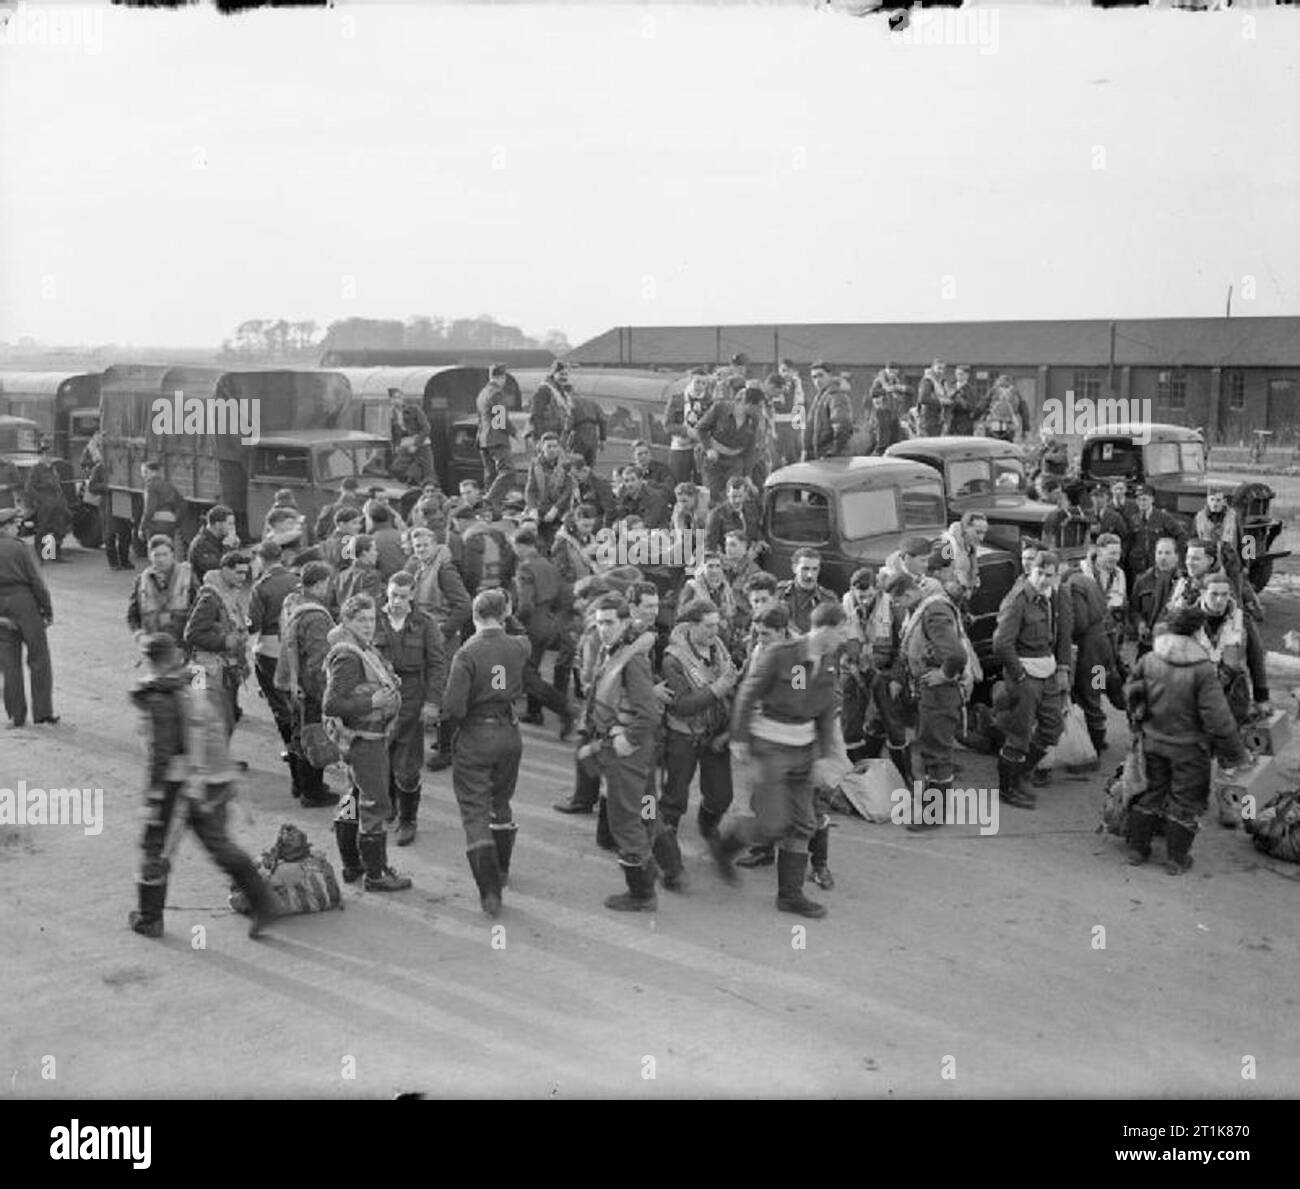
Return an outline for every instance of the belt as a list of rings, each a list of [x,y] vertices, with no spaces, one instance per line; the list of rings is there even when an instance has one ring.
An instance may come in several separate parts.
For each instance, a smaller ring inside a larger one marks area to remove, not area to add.
[[[497,724],[517,726],[519,721],[512,715],[468,715],[461,721],[466,724]]]

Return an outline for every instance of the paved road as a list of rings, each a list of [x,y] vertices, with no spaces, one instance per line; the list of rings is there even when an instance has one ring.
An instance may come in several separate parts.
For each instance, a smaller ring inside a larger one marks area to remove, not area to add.
[[[1042,795],[1038,813],[1006,810],[995,838],[958,826],[925,836],[839,817],[830,854],[837,881],[826,920],[806,923],[773,910],[773,871],[752,872],[735,892],[714,877],[692,822],[682,834],[694,885],[684,897],[661,891],[657,915],[630,917],[605,911],[601,899],[622,886],[614,861],[594,846],[594,819],[563,817],[549,807],[570,789],[570,756],[551,731],[528,728],[517,810],[521,833],[499,932],[479,911],[447,774],[427,775],[419,840],[391,854],[416,883],[410,892],[386,896],[345,889],[346,911],[278,921],[264,942],[247,941],[244,921],[227,910],[222,878],[191,839],[182,844],[170,890],[166,939],[151,942],[128,932],[138,830],[143,741],[122,692],[134,676],[124,613],[129,577],[108,572],[99,558],[73,551],[71,563],[48,569],[58,620],[52,633],[61,725],[0,733],[0,786],[103,787],[107,822],[97,837],[70,826],[0,827],[0,995],[9,1010],[1,1041],[9,1093],[20,1096],[389,1096],[399,1091],[536,1097],[1165,1095],[1280,1096],[1300,1093],[1300,1033],[1285,1024],[1297,1016],[1296,868],[1260,859],[1244,839],[1211,823],[1197,844],[1197,866],[1185,879],[1123,865],[1121,845],[1093,833],[1100,782],[1064,781]],[[299,823],[334,859],[328,810],[300,810],[289,796],[268,714],[250,689],[235,749],[252,763],[236,833],[252,852],[269,844],[282,820]],[[991,783],[992,758],[963,754],[963,784]],[[1245,1056],[1255,1057],[1257,1079],[1242,1080]]]

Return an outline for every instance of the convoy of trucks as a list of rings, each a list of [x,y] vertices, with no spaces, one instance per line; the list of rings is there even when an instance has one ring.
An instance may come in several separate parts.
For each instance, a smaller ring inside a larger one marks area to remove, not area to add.
[[[233,508],[241,537],[255,539],[278,490],[288,487],[309,521],[337,497],[343,479],[354,475],[365,489],[380,488],[398,501],[413,492],[390,478],[392,390],[427,416],[436,473],[449,495],[463,478],[480,475],[475,398],[487,381],[486,361],[441,358],[437,361],[313,368],[234,368],[125,364],[94,372],[0,372],[0,508],[20,500],[21,486],[47,440],[68,499],[73,534],[87,548],[100,544],[100,510],[81,499],[88,442],[100,428],[112,514],[140,524],[145,494],[141,463],[155,460],[186,500],[179,532],[185,542],[197,532],[208,509],[219,502]],[[807,543],[829,552],[823,580],[842,591],[857,564],[878,564],[900,532],[941,530],[967,510],[978,509],[989,516],[987,601],[1007,588],[1002,571],[1011,568],[1021,535],[1039,535],[1051,508],[1025,495],[1025,458],[1018,446],[981,438],[913,439],[890,448],[888,459],[829,460],[782,469],[770,478],[765,495],[764,525],[771,563],[780,571],[791,548]],[[1197,430],[1155,425],[1094,431],[1084,442],[1079,476],[1090,485],[1118,476],[1156,485],[1161,506],[1187,519],[1202,505],[1207,451]],[[606,414],[608,436],[596,468],[602,473],[631,460],[632,444],[643,439],[662,462],[667,456],[666,404],[687,382],[684,374],[586,367],[570,373],[575,392],[594,398]],[[1228,484],[1250,544],[1249,574],[1258,589],[1271,577],[1281,523],[1269,514],[1274,492],[1263,483]],[[546,370],[528,367],[510,376],[506,394],[517,435],[513,463],[521,481],[528,459],[526,406]],[[976,619],[997,611],[993,602]]]

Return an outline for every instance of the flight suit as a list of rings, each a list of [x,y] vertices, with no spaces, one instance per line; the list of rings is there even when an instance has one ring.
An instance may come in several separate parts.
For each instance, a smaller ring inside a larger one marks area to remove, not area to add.
[[[422,711],[426,704],[440,704],[446,681],[446,660],[441,629],[432,617],[413,608],[398,631],[386,612],[378,615],[374,644],[377,651],[387,660],[401,682],[401,701],[395,734],[389,745],[390,769],[390,790],[398,810],[398,845],[405,845],[413,839],[421,796],[421,770],[424,760],[424,730]]]
[[[501,627],[481,627],[452,657],[443,710],[457,728],[453,753],[453,787],[466,835],[468,862],[476,882],[484,910],[493,916],[500,908],[500,889],[507,882],[516,830],[511,808],[523,747],[513,705],[523,692],[523,676],[530,652],[527,640],[507,635]]]
[[[249,633],[257,637],[254,653],[254,670],[258,685],[266,701],[285,749],[294,795],[300,795],[302,782],[297,760],[290,749],[294,731],[294,716],[288,695],[275,686],[275,675],[280,649],[280,625],[281,611],[287,595],[301,587],[299,576],[277,562],[263,573],[253,587],[250,596],[248,623]]]
[[[540,723],[542,705],[567,721],[569,715],[566,697],[552,684],[548,685],[541,679],[540,666],[546,650],[560,645],[558,609],[560,581],[556,567],[545,558],[539,556],[518,562],[514,582],[513,602],[516,616],[525,627],[530,645],[530,652],[524,676],[525,690],[528,697],[528,720]]]
[[[612,647],[602,647],[586,705],[584,736],[600,746],[596,758],[606,783],[608,825],[629,890],[626,895],[607,898],[605,906],[621,910],[653,909],[656,904],[653,852],[665,849],[657,840],[663,829],[656,810],[648,820],[643,814],[644,799],[651,796],[655,747],[660,711],[650,657],[656,634],[629,625],[626,634]],[[680,855],[673,835],[665,848],[675,854],[665,855],[673,869],[664,868],[670,879],[681,876]],[[618,755],[613,739],[621,736],[633,747],[628,755]]]
[[[511,472],[511,442],[514,432],[509,417],[509,407],[505,389],[500,383],[492,381],[481,390],[475,400],[479,421],[477,443],[484,468],[483,489],[487,493],[501,474]]]

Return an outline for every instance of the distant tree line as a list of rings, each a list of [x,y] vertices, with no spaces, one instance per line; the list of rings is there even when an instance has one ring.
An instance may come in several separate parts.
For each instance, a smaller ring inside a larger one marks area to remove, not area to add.
[[[500,324],[492,316],[483,316],[450,320],[439,317],[413,316],[404,321],[354,317],[331,322],[322,333],[316,321],[290,321],[283,319],[251,319],[241,323],[221,347],[220,358],[232,361],[314,361],[329,350],[374,348],[395,349],[479,348],[493,350],[541,348],[560,356],[571,349],[564,333],[552,329],[539,339],[526,335],[519,327]]]

